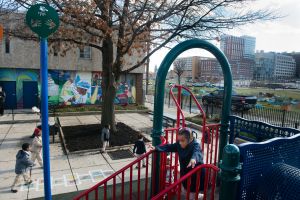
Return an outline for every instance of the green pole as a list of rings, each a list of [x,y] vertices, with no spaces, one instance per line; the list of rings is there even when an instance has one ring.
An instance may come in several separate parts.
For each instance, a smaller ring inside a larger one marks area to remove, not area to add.
[[[234,200],[237,198],[238,192],[238,185],[240,181],[240,173],[241,169],[240,158],[240,153],[239,149],[236,145],[232,144],[229,144],[225,146],[223,153],[222,159],[220,162],[221,173],[220,175],[221,185],[219,195],[219,200]]]
[[[166,77],[170,67],[174,60],[183,52],[189,49],[195,48],[199,48],[204,49],[208,51],[214,55],[221,65],[224,77],[224,96],[222,110],[221,129],[220,133],[219,154],[219,160],[221,157],[224,146],[227,144],[228,138],[228,127],[231,104],[232,82],[232,78],[230,66],[228,61],[226,57],[221,50],[212,44],[204,40],[196,39],[192,39],[181,43],[175,46],[167,55],[162,62],[158,70],[157,74],[155,87],[154,106],[153,128],[152,133],[152,142],[153,146],[157,146],[161,143],[160,138],[163,132],[162,128],[163,118],[164,101],[165,83]],[[158,192],[159,183],[160,159],[158,156],[156,161],[157,165],[153,168],[156,170],[155,185],[158,188],[155,188],[154,192]]]

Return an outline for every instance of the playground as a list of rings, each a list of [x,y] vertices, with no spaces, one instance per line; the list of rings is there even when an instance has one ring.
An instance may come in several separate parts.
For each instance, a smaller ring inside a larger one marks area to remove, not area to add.
[[[229,63],[222,51],[210,42],[199,39],[191,39],[180,43],[170,50],[160,65],[156,76],[153,111],[153,117],[137,113],[129,113],[116,115],[117,126],[122,132],[116,132],[110,148],[100,153],[100,145],[97,133],[103,128],[99,124],[104,120],[94,115],[80,116],[63,116],[56,118],[59,128],[58,134],[53,136],[52,144],[49,131],[48,80],[48,60],[47,37],[56,31],[59,25],[59,17],[54,8],[41,4],[35,4],[29,10],[26,17],[27,23],[32,30],[40,36],[41,52],[41,109],[43,166],[39,168],[35,166],[29,173],[34,182],[20,186],[20,192],[16,194],[10,193],[8,182],[12,181],[13,167],[15,160],[12,156],[20,144],[29,140],[27,131],[34,128],[36,124],[31,122],[16,124],[6,124],[1,127],[1,172],[5,176],[1,176],[1,199],[50,199],[96,200],[119,199],[126,200],[141,199],[162,200],[169,199],[234,200],[273,199],[295,200],[300,199],[300,130],[272,125],[264,122],[251,120],[232,115],[231,110],[233,84],[231,68]],[[222,100],[222,107],[219,112],[220,120],[213,123],[207,120],[206,112],[190,89],[182,85],[170,84],[169,93],[170,97],[176,106],[172,125],[165,126],[165,121],[173,118],[164,109],[166,77],[173,62],[181,53],[194,48],[208,50],[218,61],[222,69],[224,84]],[[186,120],[187,115],[181,107],[183,93],[188,94],[195,105],[201,119],[201,126],[197,126],[192,129]],[[145,131],[145,125],[151,129],[151,133],[143,133],[144,142],[151,142],[143,152],[134,157],[132,148],[139,132]],[[32,21],[37,16],[41,17],[45,30],[40,29]],[[102,112],[108,114],[115,111],[107,103],[107,109],[104,105]],[[49,28],[48,16],[53,22]],[[81,93],[87,92],[82,88],[77,91]],[[242,139],[242,144],[236,141]]]

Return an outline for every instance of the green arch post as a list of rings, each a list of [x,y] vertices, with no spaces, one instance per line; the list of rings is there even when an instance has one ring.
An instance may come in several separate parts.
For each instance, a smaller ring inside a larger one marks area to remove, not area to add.
[[[227,143],[228,139],[228,127],[231,104],[232,82],[232,77],[230,65],[226,57],[221,50],[214,45],[204,40],[196,39],[192,39],[181,43],[175,46],[167,55],[162,62],[158,70],[156,78],[155,90],[154,105],[154,115],[153,119],[152,142],[153,146],[157,146],[161,143],[160,138],[163,132],[162,126],[163,120],[164,99],[165,87],[165,82],[168,71],[171,65],[176,58],[183,52],[190,49],[195,48],[199,48],[204,49],[208,51],[214,55],[221,65],[224,77],[224,96],[222,109],[221,128],[220,134],[219,153],[219,159],[221,159],[223,149]],[[159,173],[160,169],[159,160],[158,156],[156,163],[158,163],[155,169],[157,171],[155,180],[159,181]],[[158,186],[158,181],[155,185]],[[157,191],[158,188],[154,190]]]

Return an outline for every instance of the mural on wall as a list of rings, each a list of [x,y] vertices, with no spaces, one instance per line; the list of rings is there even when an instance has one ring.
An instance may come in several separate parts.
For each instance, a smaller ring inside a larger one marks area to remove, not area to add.
[[[91,73],[87,72],[72,72],[66,71],[50,70],[48,75],[49,99],[49,104],[55,104],[53,105],[62,104],[66,105],[87,104],[91,104]]]
[[[91,92],[92,94],[91,99],[91,103],[93,104],[97,104],[101,103],[102,94],[101,83],[101,72],[92,72],[92,79]]]
[[[74,72],[66,71],[50,70],[48,79],[49,89],[49,104],[53,104],[55,105],[60,104],[67,105],[90,104],[100,104],[102,100],[101,77],[101,72]],[[116,104],[126,105],[131,103],[135,103],[136,96],[135,81],[135,75],[127,75],[126,77],[122,76],[120,82],[118,86],[117,95],[115,101]]]
[[[16,96],[17,108],[23,108],[23,82],[26,81],[38,81],[39,76],[39,72],[38,70],[30,69],[0,69],[0,81],[16,81]]]
[[[48,79],[48,85],[49,89],[48,94],[49,105],[67,105],[90,104],[100,104],[102,99],[101,78],[101,72],[81,72],[71,71],[53,70],[49,70]],[[23,108],[23,81],[39,81],[39,70],[25,69],[0,69],[0,81],[16,81],[16,86],[17,108]],[[136,103],[136,92],[135,83],[136,79],[134,74],[130,74],[128,75],[122,75],[118,86],[117,95],[115,101],[116,104],[126,105],[132,103]],[[40,84],[38,84],[39,88],[39,95],[40,93]]]
[[[115,101],[116,104],[126,105],[131,103],[135,103],[136,95],[135,80],[135,76],[130,74],[129,75],[123,76],[121,78],[118,88]]]

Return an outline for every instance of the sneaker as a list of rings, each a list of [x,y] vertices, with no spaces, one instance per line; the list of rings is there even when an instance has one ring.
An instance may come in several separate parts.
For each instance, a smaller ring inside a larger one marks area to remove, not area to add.
[[[204,198],[204,194],[200,193],[198,195],[198,200],[203,200]]]
[[[139,167],[137,166],[134,168],[139,169]]]
[[[144,168],[146,168],[146,165],[141,166]]]
[[[17,193],[19,191],[15,189],[11,189],[12,194],[13,193]]]
[[[29,185],[34,181],[31,180],[26,183],[25,184],[25,185]]]

